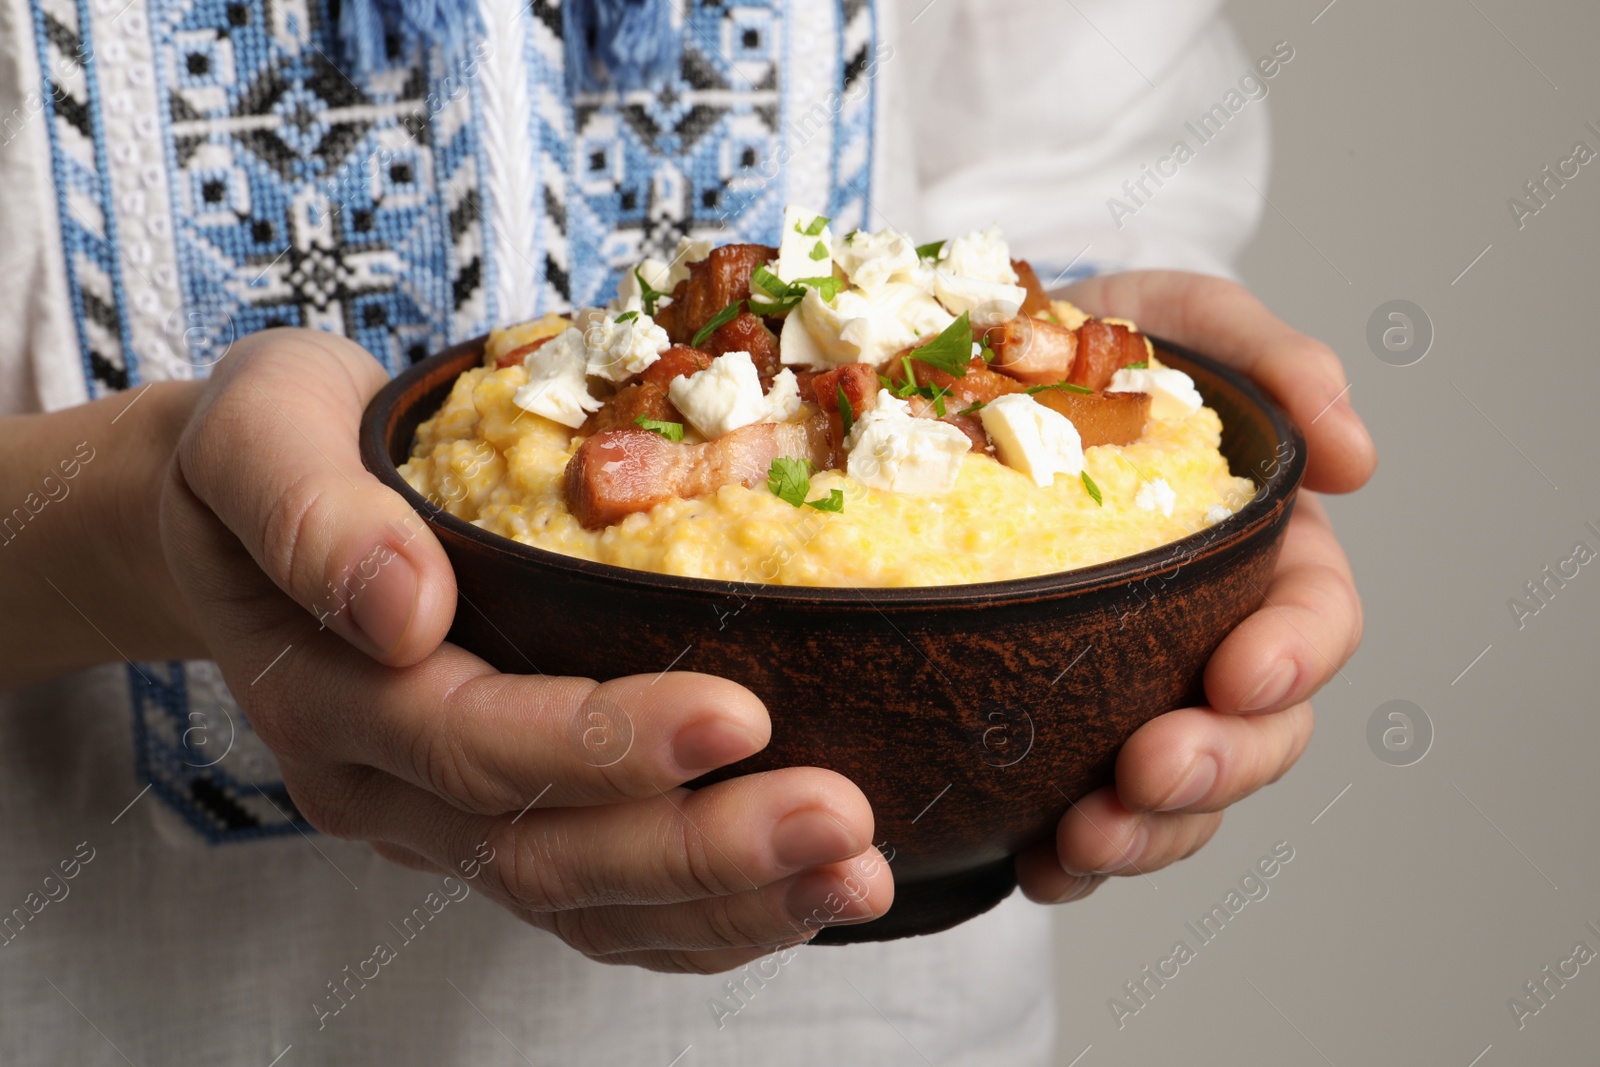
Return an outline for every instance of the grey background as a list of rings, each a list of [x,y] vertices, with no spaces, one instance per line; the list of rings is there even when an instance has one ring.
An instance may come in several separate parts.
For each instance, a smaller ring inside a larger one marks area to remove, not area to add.
[[[1594,259],[1600,232],[1600,159],[1589,165],[1519,230],[1506,201],[1581,140],[1600,152],[1600,74],[1594,59],[1600,13],[1593,5],[1503,0],[1317,0],[1234,0],[1227,7],[1251,57],[1287,38],[1298,54],[1272,86],[1274,165],[1265,225],[1243,261],[1243,278],[1278,314],[1339,350],[1381,454],[1378,476],[1361,494],[1329,502],[1364,596],[1368,624],[1363,649],[1318,699],[1316,739],[1287,778],[1236,807],[1200,855],[1149,878],[1119,879],[1059,913],[1062,1064],[1115,1064],[1568,1064],[1600,1061],[1600,959],[1591,963],[1520,1029],[1506,1001],[1583,941],[1600,952],[1600,867],[1595,838],[1600,559],[1586,567],[1520,630],[1507,602],[1581,540],[1600,551],[1600,492]],[[1295,860],[1120,1031],[1107,1001],[1189,935],[1183,926],[1210,909],[1275,842],[1288,840]],[[1366,346],[1367,320],[1377,306],[1398,297],[1422,306],[1437,331],[1428,357],[1408,368],[1385,365]],[[1387,766],[1367,747],[1366,724],[1374,709],[1395,698],[1416,702],[1435,726],[1432,751],[1411,767]]]

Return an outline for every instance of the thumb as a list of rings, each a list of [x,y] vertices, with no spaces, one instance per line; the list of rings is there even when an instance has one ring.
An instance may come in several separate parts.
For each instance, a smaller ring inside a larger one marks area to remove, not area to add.
[[[433,651],[445,637],[455,612],[456,586],[448,558],[419,514],[362,466],[358,445],[359,424],[366,402],[388,380],[384,369],[358,345],[328,334],[309,330],[272,330],[246,338],[220,365],[178,447],[173,490],[212,513],[278,588],[325,625],[378,660],[398,667],[415,663]],[[226,554],[203,548],[208,538],[180,538],[193,555],[170,552],[192,596],[199,595],[218,622],[249,634],[256,611]],[[179,531],[194,524],[174,518],[164,524]]]

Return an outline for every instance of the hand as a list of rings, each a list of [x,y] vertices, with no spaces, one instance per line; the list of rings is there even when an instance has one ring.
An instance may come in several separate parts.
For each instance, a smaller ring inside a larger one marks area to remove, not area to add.
[[[681,783],[761,750],[771,737],[766,710],[752,693],[726,680],[686,673],[608,681],[503,675],[445,639],[457,604],[453,573],[442,548],[408,505],[361,467],[356,434],[364,405],[387,378],[381,367],[354,344],[313,331],[277,330],[248,337],[217,367],[177,448],[161,503],[161,535],[167,560],[251,725],[277,756],[290,794],[310,824],[333,836],[363,840],[395,863],[467,877],[515,914],[598,960],[670,971],[711,972],[735,967],[814,934],[824,922],[860,922],[884,913],[893,898],[892,879],[872,845],[873,817],[866,799],[849,780],[820,768],[795,768],[737,778],[691,792]],[[634,733],[625,757],[605,767],[577,738],[589,722],[619,724],[625,716]]]
[[[1042,842],[1017,857],[1019,880],[1026,895],[1039,902],[1063,902],[1083,898],[1108,876],[1146,873],[1189,856],[1205,844],[1220,825],[1223,809],[1286,774],[1310,741],[1313,717],[1309,699],[1348,660],[1359,643],[1363,616],[1349,566],[1318,497],[1302,490],[1263,606],[1230,634],[1211,657],[1204,678],[1208,707],[1184,708],[1158,717],[1136,731],[1118,755],[1114,784],[1085,796],[1062,818],[1054,841]],[[1306,489],[1334,493],[1353,492],[1369,479],[1377,462],[1372,441],[1349,403],[1343,368],[1330,348],[1291,329],[1241,287],[1221,279],[1171,272],[1136,272],[1086,280],[1064,295],[1091,313],[1133,319],[1141,329],[1211,356],[1247,373],[1286,409],[1307,435]]]

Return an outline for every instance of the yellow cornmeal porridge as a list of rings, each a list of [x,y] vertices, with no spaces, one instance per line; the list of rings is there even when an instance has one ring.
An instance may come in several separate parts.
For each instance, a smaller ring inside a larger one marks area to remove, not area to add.
[[[814,497],[841,488],[847,501],[842,514],[793,507],[766,489],[729,486],[699,500],[674,499],[600,530],[583,529],[563,502],[562,473],[581,440],[570,429],[514,406],[512,397],[528,376],[519,364],[502,369],[474,368],[462,374],[439,412],[419,427],[413,458],[400,468],[409,485],[456,516],[531,546],[638,570],[722,580],[809,586],[917,586],[972,583],[1052,573],[1110,561],[1171,542],[1207,525],[1209,511],[1218,505],[1236,511],[1253,493],[1249,480],[1231,476],[1219,448],[1221,419],[1208,407],[1180,420],[1150,420],[1142,437],[1131,445],[1086,448],[1084,468],[1103,494],[1098,506],[1078,478],[1061,475],[1047,488],[984,454],[965,455],[954,491],[936,498],[866,488],[836,469],[816,473],[811,482]],[[1163,479],[1175,496],[1169,517],[1148,487]]]

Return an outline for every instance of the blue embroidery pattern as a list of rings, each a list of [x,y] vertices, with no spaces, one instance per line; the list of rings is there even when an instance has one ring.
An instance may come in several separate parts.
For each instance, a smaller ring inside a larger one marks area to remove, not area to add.
[[[559,0],[528,0],[535,27],[525,54],[533,107],[529,132],[541,200],[531,249],[497,249],[485,238],[494,204],[487,188],[478,91],[468,70],[446,68],[437,55],[391,58],[390,69],[362,76],[340,63],[332,28],[338,0],[133,0],[121,27],[143,16],[154,61],[155,126],[165,158],[176,281],[185,320],[227,324],[233,336],[280,324],[319,328],[353,338],[395,371],[451,342],[480,333],[497,320],[495,255],[537,255],[539,312],[606,300],[626,267],[646,255],[669,256],[682,234],[775,244],[788,188],[783,168],[769,165],[784,145],[786,34],[802,5],[830,0],[681,0],[683,47],[676,77],[649,91],[576,92],[568,77],[579,51],[564,38]],[[97,78],[89,0],[31,0],[68,278],[89,396],[103,396],[160,375],[141,373],[124,278],[139,267],[119,247],[105,109]],[[137,774],[204,839],[214,843],[307,829],[284,789],[275,761],[249,728],[214,664],[168,662],[129,666]],[[849,227],[866,224],[872,191],[874,93],[865,72],[877,38],[873,0],[832,0],[839,34],[835,88],[848,102],[832,116],[832,214]]]

